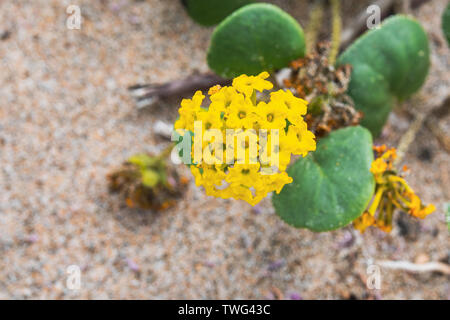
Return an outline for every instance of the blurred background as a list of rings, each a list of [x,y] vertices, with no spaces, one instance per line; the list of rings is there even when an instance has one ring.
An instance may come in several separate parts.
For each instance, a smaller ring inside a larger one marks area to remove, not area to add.
[[[291,228],[276,216],[268,198],[254,208],[243,202],[208,197],[190,180],[187,191],[174,207],[160,212],[129,209],[121,198],[109,195],[106,174],[134,153],[162,151],[169,143],[154,132],[155,123],[160,120],[171,124],[176,118],[180,96],[139,110],[126,88],[137,83],[164,83],[207,71],[206,52],[213,27],[202,27],[189,18],[180,0],[85,0],[1,0],[0,8],[0,299],[7,299],[414,299],[450,299],[449,276],[435,272],[416,273],[381,268],[381,288],[373,291],[367,287],[367,267],[381,260],[402,260],[419,263],[431,261],[449,263],[448,233],[445,215],[445,204],[449,199],[449,153],[426,125],[420,130],[403,161],[412,171],[407,180],[426,203],[434,203],[438,210],[426,219],[420,221],[399,214],[390,235],[378,230],[369,230],[362,235],[349,227],[333,232],[319,233]],[[382,135],[376,142],[395,146],[412,121],[407,108],[426,108],[450,95],[450,53],[441,31],[440,18],[447,0],[421,1],[409,12],[421,22],[429,36],[432,66],[426,83],[421,91],[391,115]],[[308,22],[311,3],[305,0],[270,1],[287,11],[305,27]],[[357,16],[374,1],[341,1],[344,29],[351,26]],[[67,7],[73,4],[80,6],[83,21],[79,30],[66,28]],[[69,283],[72,265],[79,267],[80,286],[74,289]],[[439,120],[449,138],[450,119],[447,112]],[[325,25],[320,38],[329,38]],[[191,177],[184,167],[179,170]]]

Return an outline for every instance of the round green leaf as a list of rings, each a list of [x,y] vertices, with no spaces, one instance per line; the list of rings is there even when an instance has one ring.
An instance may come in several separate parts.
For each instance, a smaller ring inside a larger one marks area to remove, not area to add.
[[[303,158],[298,159],[286,172],[293,178],[293,182],[285,186],[279,195],[274,194],[273,203],[277,213],[285,222],[295,227],[309,229],[315,231],[328,231],[345,226],[361,215],[369,203],[374,193],[374,180],[370,167],[373,160],[372,139],[370,132],[363,127],[357,126],[337,130],[318,141],[316,151]]]
[[[395,16],[388,19],[377,29],[368,31],[343,52],[336,65],[351,64],[353,69],[348,92],[353,99],[357,109],[363,111],[364,115],[361,124],[369,129],[376,137],[380,133],[396,98],[405,99],[419,89],[424,82],[429,68],[429,51],[427,35],[419,23],[413,19],[405,16]]]
[[[442,18],[442,27],[444,34],[445,37],[449,46],[450,46],[450,1],[444,11]]]
[[[255,75],[263,71],[271,71],[285,67],[293,60],[304,55],[305,51],[305,44],[303,31],[299,24],[288,14],[279,8],[271,4],[257,3],[242,7],[223,20],[213,33],[207,57],[210,68],[223,77],[230,78],[243,74]]]
[[[189,15],[198,23],[202,25],[209,26],[217,24],[230,14],[237,9],[254,1],[255,0],[185,0],[185,4]]]

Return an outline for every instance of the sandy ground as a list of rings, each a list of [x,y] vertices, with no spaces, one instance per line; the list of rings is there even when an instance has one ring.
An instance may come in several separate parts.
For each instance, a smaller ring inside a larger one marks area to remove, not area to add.
[[[422,222],[407,218],[398,219],[391,235],[373,229],[361,236],[349,227],[338,231],[320,234],[291,228],[278,219],[267,198],[256,210],[244,203],[207,197],[191,181],[187,193],[174,208],[158,214],[127,209],[120,198],[108,194],[105,174],[136,152],[162,150],[168,143],[153,135],[153,125],[158,119],[174,121],[178,106],[172,102],[138,112],[125,87],[138,82],[162,82],[183,77],[195,71],[206,71],[205,54],[212,28],[202,28],[191,21],[177,0],[158,1],[106,0],[63,1],[59,0],[2,0],[0,4],[0,255],[0,298],[79,299],[123,298],[152,299],[196,298],[327,299],[448,299],[450,295],[449,278],[439,273],[417,274],[381,269],[381,290],[368,290],[365,284],[367,266],[378,260],[424,260],[449,262],[448,233],[443,210],[444,203],[449,200],[449,156],[427,128],[420,131],[405,160],[412,172],[408,180],[425,201],[436,204],[438,211]],[[420,107],[449,94],[449,51],[442,37],[438,20],[446,1],[435,0],[412,13],[423,22],[431,40],[433,68],[429,80],[417,99],[413,98],[403,108]],[[412,119],[400,109],[392,115],[380,142],[391,142],[394,146]],[[66,29],[66,7],[74,3],[81,5],[84,20],[81,31]],[[306,1],[281,1],[277,1],[305,26],[307,21]],[[81,270],[81,288],[73,291],[66,286],[69,265],[78,265]],[[370,1],[344,1],[345,24]],[[448,116],[443,121],[449,126]]]

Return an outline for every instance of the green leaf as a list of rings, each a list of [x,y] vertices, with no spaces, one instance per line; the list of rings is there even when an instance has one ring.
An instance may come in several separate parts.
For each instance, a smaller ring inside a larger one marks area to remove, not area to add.
[[[294,59],[304,56],[305,50],[305,44],[303,31],[299,24],[288,14],[279,8],[271,4],[257,3],[242,7],[223,20],[213,33],[207,57],[210,68],[223,77],[231,78],[242,74],[255,75],[263,71],[271,72],[277,69],[285,67]]]
[[[255,0],[186,0],[185,2],[188,13],[196,22],[202,25],[209,26],[217,24],[230,14],[237,9],[254,1]]]
[[[357,109],[363,111],[364,115],[361,124],[369,129],[374,136],[378,136],[394,104],[396,98],[401,100],[407,98],[421,87],[425,80],[429,67],[429,51],[427,35],[419,23],[411,18],[399,15],[388,19],[377,29],[368,31],[343,52],[336,65],[351,64],[353,69],[348,92],[353,99]]]
[[[142,183],[145,187],[152,188],[156,186],[160,179],[160,178],[157,172],[152,170],[146,170],[142,171]]]
[[[442,26],[443,32],[449,46],[450,46],[450,1],[444,11],[442,18]]]
[[[295,227],[309,229],[315,231],[328,231],[345,226],[362,214],[373,196],[375,183],[370,167],[373,160],[372,139],[370,132],[363,127],[357,126],[337,130],[318,141],[316,151],[303,158],[298,159],[286,172],[293,178],[293,182],[285,186],[279,195],[274,194],[272,201],[278,215],[287,223]]]
[[[148,167],[152,167],[156,165],[157,164],[159,160],[155,157],[151,157],[145,154],[136,154],[129,158],[128,161],[129,163],[137,165],[141,170],[143,170]]]

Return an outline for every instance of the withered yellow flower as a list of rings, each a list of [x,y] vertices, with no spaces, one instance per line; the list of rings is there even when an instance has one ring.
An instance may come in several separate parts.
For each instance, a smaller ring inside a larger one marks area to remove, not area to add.
[[[376,221],[374,217],[368,212],[364,212],[360,217],[353,221],[354,228],[358,230],[362,233],[370,226],[372,226],[376,224]]]
[[[395,207],[415,217],[422,219],[436,210],[433,204],[424,206],[421,200],[403,178],[397,174],[393,164],[397,156],[395,148],[387,149],[385,145],[380,146],[374,146],[374,149],[378,156],[372,163],[370,170],[373,174],[376,182],[375,195],[367,211],[353,222],[355,228],[363,232],[368,226],[375,226],[386,232],[390,232],[392,228],[393,215]]]

